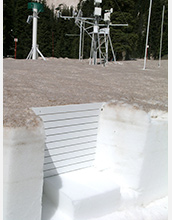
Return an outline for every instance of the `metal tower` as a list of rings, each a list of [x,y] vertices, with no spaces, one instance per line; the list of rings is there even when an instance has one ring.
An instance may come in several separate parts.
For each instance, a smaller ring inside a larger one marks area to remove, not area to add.
[[[97,65],[98,61],[98,57],[99,59],[99,63],[107,64],[108,60],[108,52],[109,44],[110,42],[110,46],[113,57],[113,61],[116,62],[116,59],[110,35],[110,26],[128,26],[128,24],[111,24],[110,16],[113,11],[113,9],[107,10],[105,11],[103,20],[104,24],[100,23],[102,14],[102,10],[101,6],[102,0],[94,0],[94,16],[93,18],[89,17],[82,17],[82,12],[79,8],[78,15],[75,11],[72,16],[62,16],[61,11],[58,11],[59,18],[60,17],[65,19],[69,19],[73,18],[75,19],[75,23],[80,29],[79,51],[79,60],[83,59],[84,35],[85,32],[90,36],[91,40],[90,59],[89,64]],[[83,0],[81,3],[80,8],[82,7]]]
[[[34,60],[38,58],[38,54],[40,54],[40,55],[45,61],[45,58],[38,48],[37,41],[37,19],[39,18],[38,16],[39,12],[43,12],[43,5],[39,3],[35,2],[29,2],[28,5],[28,9],[32,9],[33,13],[32,17],[31,15],[28,16],[27,23],[29,23],[30,24],[33,18],[33,23],[32,40],[32,46],[31,50],[28,55],[26,59],[30,59],[32,58]]]

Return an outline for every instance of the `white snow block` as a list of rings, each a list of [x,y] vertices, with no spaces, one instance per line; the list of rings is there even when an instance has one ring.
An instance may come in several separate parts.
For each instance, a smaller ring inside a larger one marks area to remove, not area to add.
[[[109,173],[96,171],[94,168],[87,168],[81,170],[68,173],[53,177],[45,178],[44,183],[44,193],[48,198],[50,200],[54,203],[58,210],[58,211],[63,213],[68,216],[69,220],[85,220],[90,218],[97,217],[112,213],[119,205],[120,201],[120,189],[119,187]]]
[[[4,181],[3,186],[4,195],[3,196],[3,220],[41,220],[41,211],[43,180],[43,172],[44,150],[44,146],[45,138],[43,125],[41,122],[38,127],[28,128],[24,127],[16,128],[4,128],[4,135],[3,162],[4,166],[3,167],[4,171],[3,180]]]
[[[113,170],[113,174],[116,178],[117,183],[124,189],[130,188],[138,192],[138,204],[146,204],[152,201],[163,197],[167,195],[168,155],[167,157],[168,149],[167,137],[168,131],[168,124],[167,113],[158,111],[152,111],[148,113],[142,110],[138,109],[138,107],[120,103],[110,103],[104,105],[100,115],[98,134],[97,147],[95,162],[95,166],[100,170],[108,169],[108,168]]]

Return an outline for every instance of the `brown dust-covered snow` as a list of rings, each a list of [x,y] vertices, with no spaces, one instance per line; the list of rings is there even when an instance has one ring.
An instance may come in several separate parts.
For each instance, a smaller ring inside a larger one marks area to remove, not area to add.
[[[9,58],[3,60],[3,70],[4,68],[3,83],[4,88],[3,93],[4,105],[3,109],[4,119],[4,126],[8,127],[29,126],[34,126],[37,122],[36,118],[30,108],[33,107],[39,107],[60,105],[99,102],[107,102],[113,100],[122,101],[129,104],[138,104],[143,110],[148,111],[152,109],[156,109],[166,111],[168,110],[168,60],[162,60],[161,67],[158,67],[158,61],[148,60],[146,70],[143,70],[143,60],[131,61],[121,61],[116,64],[110,62],[105,68],[101,65],[94,66],[89,64],[88,60],[79,61],[74,59],[48,58],[45,61],[41,59],[35,60],[17,60]]]

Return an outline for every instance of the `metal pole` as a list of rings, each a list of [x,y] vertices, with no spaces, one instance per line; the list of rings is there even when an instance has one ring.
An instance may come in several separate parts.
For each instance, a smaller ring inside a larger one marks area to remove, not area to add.
[[[147,31],[146,42],[145,51],[144,64],[143,70],[145,70],[146,66],[146,62],[147,48],[148,42],[149,32],[150,20],[151,14],[152,0],[150,0],[149,14],[148,19]]]
[[[81,54],[83,60],[84,54],[84,34],[85,26],[85,22],[83,23],[83,27],[82,34],[83,32],[82,39],[82,53]]]
[[[105,42],[106,56],[106,63],[108,63],[108,43],[109,37],[108,39],[108,34],[105,33]]]
[[[96,65],[97,63],[97,49],[98,35],[99,28],[98,23],[98,18],[96,15],[95,25],[94,23],[93,32],[94,37],[93,48],[93,64]]]
[[[81,26],[83,26],[83,22],[81,19],[80,28],[80,36],[79,49],[79,60],[81,60],[81,53],[82,47],[81,49],[82,45],[82,31],[83,27]]]
[[[17,41],[15,41],[15,59],[16,59],[17,47]]]
[[[94,33],[94,37],[93,48],[93,64],[96,65],[97,59],[97,34]]]
[[[32,43],[33,53],[32,58],[33,60],[37,59],[37,9],[35,8],[33,8],[33,28]]]
[[[99,56],[100,64],[102,64],[101,51],[101,45],[100,38],[100,34],[98,32],[98,44],[99,52]]]
[[[92,64],[93,54],[93,48],[94,36],[94,32],[92,35],[91,46],[90,55],[90,59],[89,64],[91,65]]]
[[[14,38],[15,46],[14,52],[15,52],[14,56],[16,60],[17,50],[17,46],[18,38]]]
[[[52,30],[52,57],[54,57],[54,34]]]
[[[162,43],[163,29],[164,15],[165,9],[165,5],[163,5],[162,18],[161,31],[160,45],[160,49],[159,58],[159,63],[158,65],[160,68],[161,64],[161,57]]]

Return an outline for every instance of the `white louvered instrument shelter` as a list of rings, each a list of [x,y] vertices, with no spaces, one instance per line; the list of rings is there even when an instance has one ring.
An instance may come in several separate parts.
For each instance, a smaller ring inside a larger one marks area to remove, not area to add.
[[[92,103],[88,104],[80,104],[59,106],[47,107],[32,108],[36,115],[40,116],[42,118],[44,125],[46,137],[45,144],[44,174],[44,177],[49,177],[76,170],[92,166],[95,156],[96,145],[97,139],[97,134],[99,114],[103,103]]]

